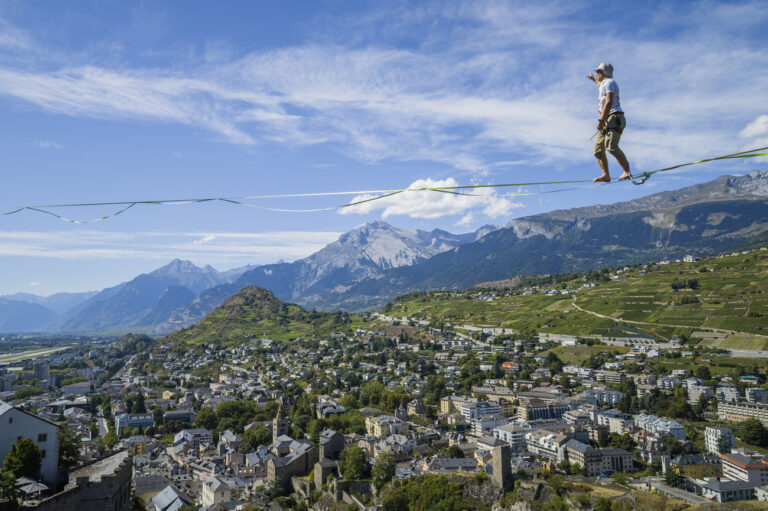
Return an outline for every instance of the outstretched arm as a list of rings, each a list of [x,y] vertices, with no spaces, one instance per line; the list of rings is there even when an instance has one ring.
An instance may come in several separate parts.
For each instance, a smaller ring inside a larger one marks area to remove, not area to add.
[[[596,84],[595,85],[599,87],[600,83],[599,83],[594,75],[590,72],[590,74],[585,77]]]

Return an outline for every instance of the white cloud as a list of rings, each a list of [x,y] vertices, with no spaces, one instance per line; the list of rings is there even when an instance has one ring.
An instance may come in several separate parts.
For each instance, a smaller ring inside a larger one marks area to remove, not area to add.
[[[177,257],[194,260],[200,264],[255,264],[270,263],[281,259],[292,260],[308,256],[338,238],[339,232],[281,231],[258,233],[220,232],[213,233],[191,232],[186,233],[166,232],[119,232],[88,230],[67,230],[63,231],[0,231],[0,255],[5,256],[15,256],[79,260],[108,259],[145,259],[163,261]]]
[[[339,210],[339,214],[365,214],[382,209],[381,216],[385,218],[396,215],[404,215],[413,218],[433,219],[448,215],[464,214],[471,209],[481,210],[488,218],[496,218],[507,215],[512,210],[523,206],[508,199],[497,196],[494,190],[486,188],[475,188],[477,189],[458,190],[459,194],[430,191],[419,191],[405,192],[372,200],[377,196],[368,194],[355,196],[349,203],[366,202]],[[450,178],[439,180],[435,180],[428,178],[415,181],[408,188],[412,189],[444,187],[453,187],[458,186],[457,180]]]
[[[38,281],[34,281],[27,284],[31,287],[36,287],[40,285],[40,282]]]
[[[474,213],[470,212],[465,215],[458,221],[453,225],[464,227],[469,225],[473,222],[474,218]]]
[[[751,122],[739,133],[742,138],[754,138],[768,136],[768,115],[761,115]]]
[[[63,149],[63,145],[60,144],[56,142],[48,141],[41,141],[34,144],[37,147],[45,149],[55,149],[59,150]]]
[[[768,147],[768,115],[760,115],[746,126],[739,134],[741,138],[746,139],[746,144],[741,150],[748,150],[760,147]],[[768,161],[768,157],[763,156],[755,158],[756,161],[764,162]]]
[[[766,21],[764,5],[746,2],[740,5],[698,4],[669,16],[669,9],[650,10],[649,21],[637,35],[618,24],[587,23],[589,4],[559,2],[543,6],[512,2],[481,1],[449,4],[401,5],[374,8],[361,17],[333,20],[334,31],[295,46],[255,51],[239,58],[226,40],[208,40],[196,64],[183,59],[163,67],[97,65],[85,56],[66,64],[45,62],[40,50],[27,63],[12,59],[0,65],[0,94],[24,100],[48,111],[78,117],[151,120],[203,128],[232,143],[303,145],[327,143],[346,154],[369,163],[385,159],[436,162],[484,176],[494,168],[528,162],[530,166],[589,161],[596,92],[582,76],[602,59],[614,62],[629,123],[623,142],[631,161],[641,167],[690,159],[733,150],[733,134],[748,122],[755,105],[768,104],[767,71],[761,42],[742,38],[733,29],[734,20],[748,19],[750,28]],[[29,35],[5,24],[0,27],[0,50],[11,56],[35,46]],[[419,44],[397,49],[397,41],[419,31]],[[709,23],[714,10],[722,23]]]

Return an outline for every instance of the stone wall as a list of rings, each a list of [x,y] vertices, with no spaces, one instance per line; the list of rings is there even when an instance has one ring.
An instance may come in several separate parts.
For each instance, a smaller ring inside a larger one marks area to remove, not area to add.
[[[86,475],[82,477],[71,478],[64,491],[43,500],[36,506],[22,508],[41,511],[130,511],[132,507],[131,483],[132,469],[131,456],[123,456],[121,461],[111,473],[97,475],[97,477]],[[88,466],[73,473],[75,475],[82,470],[87,471]]]

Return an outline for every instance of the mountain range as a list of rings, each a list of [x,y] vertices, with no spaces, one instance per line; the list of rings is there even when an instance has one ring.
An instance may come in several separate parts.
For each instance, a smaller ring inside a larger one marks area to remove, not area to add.
[[[178,259],[161,268],[100,292],[51,295],[45,298],[21,293],[0,297],[0,331],[111,332],[134,330],[163,335],[198,322],[242,288],[254,286],[270,290],[278,299],[293,302],[308,308],[357,310],[378,307],[400,294],[417,290],[462,288],[519,275],[581,271],[608,266],[718,252],[765,240],[768,232],[768,171],[756,171],[740,177],[724,176],[710,182],[674,191],[658,193],[630,201],[555,211],[511,220],[505,227],[486,226],[472,233],[454,234],[440,230],[428,231],[399,229],[380,220],[355,228],[311,256],[292,262],[239,268],[225,272]]]

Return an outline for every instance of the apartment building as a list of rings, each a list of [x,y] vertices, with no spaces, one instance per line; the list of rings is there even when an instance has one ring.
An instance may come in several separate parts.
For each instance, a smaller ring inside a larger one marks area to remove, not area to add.
[[[729,428],[718,426],[707,426],[705,429],[705,446],[708,452],[715,453],[729,453],[734,446],[735,448],[735,440],[733,432]]]

